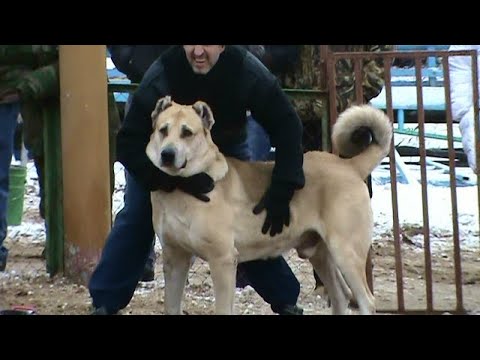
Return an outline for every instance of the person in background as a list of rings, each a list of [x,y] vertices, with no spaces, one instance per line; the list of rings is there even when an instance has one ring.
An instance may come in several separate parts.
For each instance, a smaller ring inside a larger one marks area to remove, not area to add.
[[[9,185],[9,176],[13,150],[14,134],[17,124],[17,120],[19,112],[19,97],[15,87],[16,82],[12,78],[17,73],[19,77],[26,70],[19,66],[15,66],[6,64],[4,59],[0,58],[0,271],[4,271],[6,267],[8,256],[8,250],[3,244],[7,235],[7,216]],[[0,56],[1,56],[3,48],[0,48]]]
[[[467,159],[469,167],[477,174],[478,173],[476,157],[476,142],[475,131],[472,81],[472,62],[470,56],[449,56],[450,80],[450,90],[452,106],[452,120],[458,122],[462,138],[463,149]],[[473,50],[477,51],[477,69],[480,69],[480,45],[451,45],[448,51],[463,50]],[[480,88],[480,78],[478,87]]]
[[[24,143],[34,160],[39,180],[40,192],[40,215],[45,218],[44,162],[43,151],[43,116],[45,108],[54,104],[58,104],[58,47],[54,45],[0,45],[0,270],[5,270],[9,251],[2,245],[6,235],[6,219],[9,169],[12,156],[15,129],[19,112],[23,118]]]

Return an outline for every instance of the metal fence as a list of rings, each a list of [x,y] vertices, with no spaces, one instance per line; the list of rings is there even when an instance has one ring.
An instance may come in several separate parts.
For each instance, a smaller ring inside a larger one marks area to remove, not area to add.
[[[389,161],[393,224],[393,237],[395,265],[394,279],[396,284],[395,298],[391,298],[391,302],[396,302],[396,306],[379,307],[379,311],[406,313],[423,313],[448,312],[463,313],[476,304],[472,304],[476,295],[469,296],[467,308],[463,290],[465,286],[469,286],[469,295],[479,290],[476,281],[465,282],[462,270],[462,257],[467,260],[467,250],[463,250],[461,244],[466,242],[465,237],[471,236],[477,239],[477,245],[472,251],[473,258],[478,257],[478,226],[475,234],[461,234],[459,222],[456,167],[457,163],[454,138],[450,92],[449,64],[448,59],[452,56],[471,56],[473,65],[472,78],[476,134],[478,134],[478,82],[477,55],[475,51],[411,51],[403,52],[386,52],[377,54],[367,53],[336,53],[327,59],[327,70],[329,74],[330,118],[333,124],[336,118],[336,109],[333,102],[335,92],[334,75],[334,67],[337,60],[347,58],[355,62],[356,88],[357,99],[363,98],[362,89],[362,78],[359,64],[365,59],[382,58],[385,65],[385,103],[381,106],[397,126],[396,133],[401,133],[398,128],[398,113],[408,108],[416,118],[415,130],[412,134],[418,138],[418,151],[415,162],[419,165],[421,192],[411,196],[421,196],[423,220],[417,230],[422,235],[421,252],[424,260],[417,269],[420,280],[415,286],[424,287],[424,291],[419,293],[421,297],[413,306],[406,305],[406,270],[410,265],[412,249],[405,246],[408,228],[402,227],[399,206],[398,177],[400,168],[398,162],[403,162],[395,146],[398,135],[393,138]],[[436,57],[441,60],[443,80],[443,109],[432,109],[442,111],[442,124],[446,129],[446,134],[443,138],[447,144],[447,155],[448,165],[443,167],[449,174],[450,203],[442,210],[448,214],[451,210],[452,233],[447,235],[451,240],[449,249],[451,261],[446,265],[454,267],[453,284],[449,283],[448,290],[436,295],[434,290],[441,283],[442,269],[445,265],[438,261],[437,256],[432,248],[432,229],[430,225],[430,217],[428,177],[427,169],[428,165],[426,142],[426,120],[430,114],[428,101],[425,97],[424,79],[422,73],[426,59]],[[411,59],[414,64],[414,100],[411,107],[405,106],[394,96],[391,65],[394,58],[399,59]],[[373,279],[377,278],[370,271],[371,267],[367,266],[371,285],[375,288]],[[476,197],[470,201],[476,202],[476,210],[478,210],[478,186],[476,186]],[[455,301],[443,301],[442,297],[453,297]],[[378,263],[381,259],[373,255],[373,262]],[[479,272],[474,270],[473,278],[477,278]],[[435,306],[436,301],[440,306]],[[376,295],[380,295],[377,289]]]

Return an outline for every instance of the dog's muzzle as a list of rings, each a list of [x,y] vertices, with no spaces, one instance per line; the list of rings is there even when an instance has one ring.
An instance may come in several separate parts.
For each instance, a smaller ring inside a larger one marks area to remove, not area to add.
[[[171,148],[165,148],[161,153],[161,157],[162,165],[168,167],[169,167],[173,166],[175,161],[176,153],[175,149]]]
[[[184,169],[187,165],[187,160],[186,158],[182,165],[176,164],[176,160],[180,160],[181,159],[177,159],[177,152],[175,148],[169,147],[164,149],[161,153],[161,165],[164,167],[176,167],[180,169]]]

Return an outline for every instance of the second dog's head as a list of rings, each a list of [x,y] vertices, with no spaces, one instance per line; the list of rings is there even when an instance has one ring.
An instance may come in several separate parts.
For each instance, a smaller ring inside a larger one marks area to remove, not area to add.
[[[218,150],[211,138],[210,131],[214,123],[212,111],[206,103],[199,101],[192,105],[181,105],[174,102],[169,95],[158,100],[155,108],[152,113],[153,131],[146,149],[147,155],[155,166],[171,175],[189,176],[204,171],[213,160]]]

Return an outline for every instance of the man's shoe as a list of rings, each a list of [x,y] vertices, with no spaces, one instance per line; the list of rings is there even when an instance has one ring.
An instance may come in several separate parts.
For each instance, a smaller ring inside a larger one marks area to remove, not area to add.
[[[303,309],[299,307],[296,305],[286,305],[277,313],[280,315],[303,315]]]
[[[147,282],[154,281],[155,275],[154,263],[147,262],[144,268],[144,271],[140,280],[142,282]]]
[[[115,315],[118,313],[116,312],[109,312],[106,307],[102,306],[103,307],[95,308],[94,308],[90,315]]]

